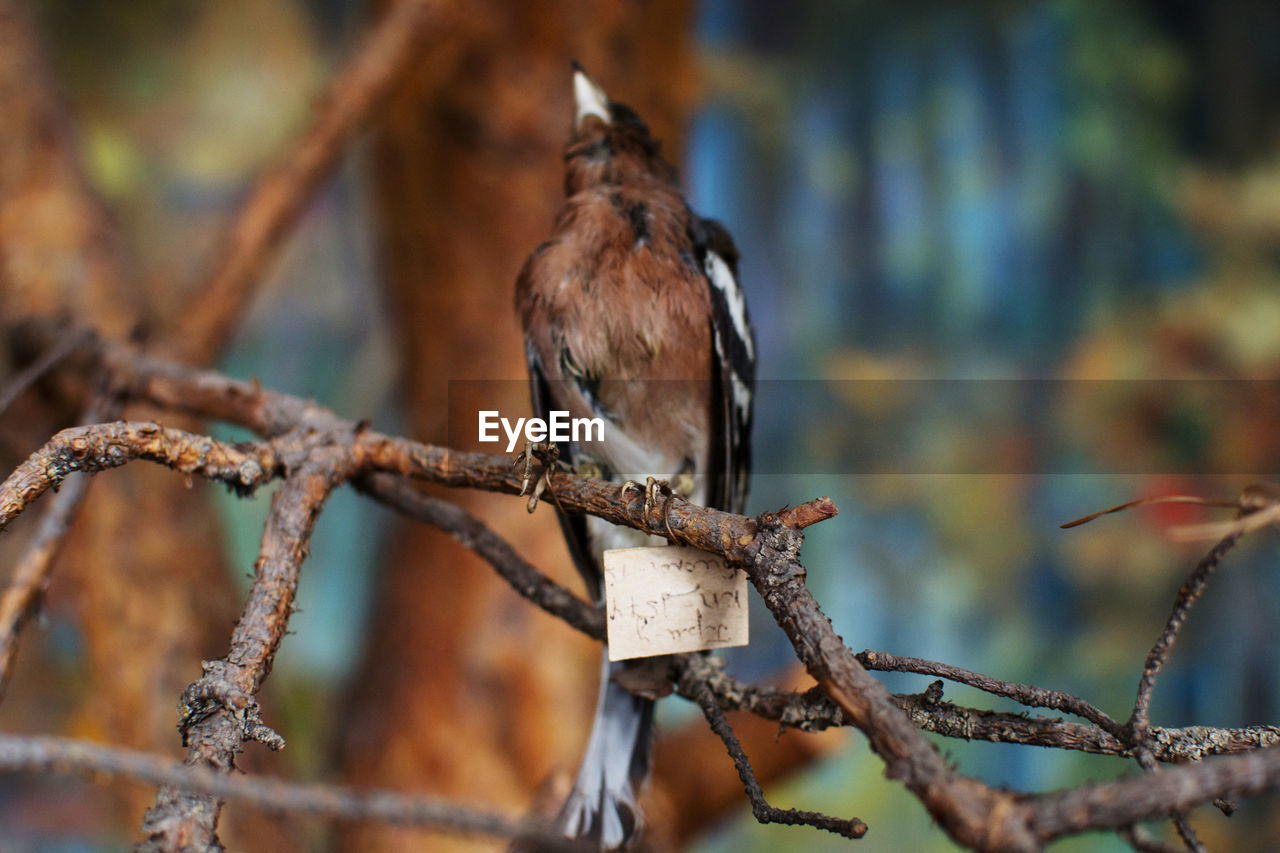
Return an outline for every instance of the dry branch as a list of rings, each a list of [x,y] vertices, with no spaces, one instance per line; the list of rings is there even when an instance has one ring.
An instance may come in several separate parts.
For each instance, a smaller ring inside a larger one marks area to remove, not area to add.
[[[27,621],[34,616],[40,605],[55,558],[60,551],[71,523],[82,502],[88,488],[88,477],[73,479],[49,506],[41,520],[33,542],[14,569],[12,576],[0,599],[0,700],[4,699],[17,651],[21,633]]]
[[[1076,696],[1062,692],[1034,686],[1003,681],[947,664],[871,650],[866,650],[857,655],[859,662],[869,670],[903,672],[937,676],[980,689],[991,694],[1010,698],[1029,707],[1040,707],[1068,712],[1094,723],[1109,734],[1118,734],[1123,727],[1108,715]]]
[[[773,514],[760,515],[758,535],[748,544],[749,576],[810,674],[867,737],[872,750],[886,763],[886,775],[903,783],[955,841],[979,850],[1037,850],[1040,844],[1027,825],[1028,815],[1011,794],[997,790],[955,771],[894,703],[886,688],[863,668],[832,627],[804,584],[805,572],[798,559],[803,533],[780,522]]]
[[[1132,747],[1099,726],[1058,719],[961,707],[932,696],[894,694],[893,700],[921,730],[959,739],[1020,744],[1123,757],[1132,756]],[[818,688],[801,693],[744,683],[723,671],[717,658],[690,654],[679,658],[676,678],[678,694],[693,701],[699,685],[709,686],[723,711],[742,710],[800,731],[822,731],[829,727],[852,725],[840,707]],[[1240,753],[1280,745],[1280,728],[1269,725],[1230,729],[1206,727],[1168,728],[1152,727],[1149,746],[1158,761],[1176,763],[1196,761],[1210,755]]]
[[[1191,608],[1200,597],[1209,578],[1216,569],[1225,555],[1238,542],[1240,534],[1232,533],[1216,544],[1197,565],[1179,591],[1172,610],[1161,633],[1147,656],[1138,688],[1132,712],[1130,724],[1137,738],[1141,739],[1149,726],[1149,707],[1157,675],[1166,661],[1178,634]]]
[[[50,488],[56,489],[67,476],[76,472],[91,474],[121,466],[134,459],[144,459],[164,464],[182,473],[221,481],[242,490],[254,488],[275,472],[282,462],[269,444],[256,444],[245,450],[202,436],[149,423],[123,421],[69,428],[60,432],[16,469],[0,487],[0,528],[7,524]]]
[[[778,823],[788,825],[807,825],[852,839],[862,838],[867,830],[866,823],[856,818],[848,819],[834,818],[820,813],[803,810],[778,808],[768,803],[746,755],[711,691],[705,684],[699,686],[695,700],[703,712],[710,727],[722,740],[743,784],[755,817],[761,823]]]
[[[508,818],[435,798],[385,790],[357,790],[325,784],[301,784],[280,779],[223,774],[201,767],[188,766],[161,756],[66,738],[0,735],[0,771],[68,774],[121,779],[176,788],[214,799],[240,801],[259,809],[345,819],[383,822],[462,834],[507,837],[534,837],[554,847],[565,847],[549,825],[535,820]]]
[[[85,345],[93,341],[93,336],[82,328],[77,328],[60,337],[55,343],[29,364],[12,375],[0,388],[0,417],[4,414],[19,396],[55,367]]]
[[[1161,768],[1155,773],[1105,784],[1091,785],[1038,798],[1032,801],[1032,829],[1045,841],[1088,830],[1124,827],[1138,821],[1164,815],[1171,810],[1185,810],[1219,797],[1246,796],[1272,789],[1280,785],[1280,749],[1273,747],[1243,754],[1208,758],[1196,764]]]
[[[21,632],[25,624],[38,610],[54,564],[88,490],[88,474],[74,479],[64,487],[46,510],[33,540],[13,571],[9,584],[0,595],[0,701],[4,700],[16,655]],[[105,394],[98,394],[89,405],[84,420],[88,424],[115,415],[118,408]],[[74,349],[91,340],[91,336],[82,332],[74,332],[66,337],[73,345],[68,349],[52,348],[46,352],[58,354],[58,358],[42,358],[43,369],[49,369]],[[40,373],[22,377],[19,387]],[[0,415],[5,407],[0,402]]]
[[[356,481],[359,490],[411,519],[440,528],[451,535],[454,539],[486,560],[517,593],[548,613],[597,641],[605,638],[605,617],[602,609],[587,602],[543,574],[521,557],[512,546],[478,518],[457,505],[419,492],[408,483],[385,474],[378,474]]]
[[[244,611],[232,634],[229,655],[221,660],[205,664],[203,677],[186,690],[179,727],[188,748],[187,763],[229,773],[244,741],[259,740],[277,749],[284,741],[264,726],[257,715],[256,694],[268,674],[292,612],[301,567],[315,522],[330,492],[349,475],[349,459],[340,451],[326,447],[302,464],[297,472],[290,474],[273,500],[263,537],[254,581]],[[217,850],[215,831],[220,804],[213,796],[194,797],[178,788],[165,787],[158,792],[155,806],[147,812],[143,827],[149,840],[136,849],[142,851],[179,849],[194,839],[202,846]]]

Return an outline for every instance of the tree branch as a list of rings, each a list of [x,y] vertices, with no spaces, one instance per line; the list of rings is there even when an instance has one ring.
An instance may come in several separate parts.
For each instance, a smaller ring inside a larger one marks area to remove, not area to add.
[[[1145,662],[1129,724],[1137,737],[1141,739],[1149,726],[1149,706],[1156,679],[1191,608],[1200,597],[1209,579],[1225,555],[1239,540],[1240,534],[1231,534],[1219,541],[1198,564],[1180,589],[1171,612],[1161,633],[1149,653]]]
[[[55,773],[117,778],[178,789],[213,799],[239,801],[259,809],[361,821],[376,821],[461,834],[503,837],[533,836],[554,849],[564,849],[568,846],[547,822],[505,817],[434,798],[386,790],[359,790],[324,784],[302,784],[279,779],[223,774],[203,767],[189,766],[149,753],[104,746],[87,741],[56,737],[0,735],[0,772]]]
[[[754,815],[760,823],[777,823],[787,825],[807,825],[851,839],[863,838],[867,830],[866,823],[856,818],[846,819],[836,818],[816,812],[794,809],[783,809],[770,805],[767,801],[741,744],[726,720],[714,696],[704,683],[699,686],[695,700],[703,712],[711,729],[721,738],[744,786]]]
[[[277,473],[283,462],[269,443],[258,443],[239,447],[180,430],[164,428],[154,423],[119,421],[64,429],[18,467],[0,486],[0,530],[49,489],[56,489],[69,474],[76,472],[91,474],[118,467],[136,459],[144,459],[160,463],[188,475],[198,475],[223,482],[237,490],[250,491]]]
[[[185,691],[179,728],[188,747],[187,763],[229,773],[244,740],[261,740],[273,748],[283,747],[283,740],[259,721],[255,695],[268,674],[292,612],[299,574],[314,524],[329,494],[349,473],[349,461],[338,451],[328,447],[303,463],[299,470],[287,477],[274,498],[264,532],[254,580],[243,613],[233,632],[227,657],[204,665],[204,675]],[[148,853],[185,848],[189,843],[197,849],[219,850],[215,833],[220,803],[212,796],[196,796],[168,785],[161,788],[142,825],[149,838],[134,849]]]
[[[520,595],[573,628],[597,640],[604,640],[606,619],[603,610],[581,599],[525,561],[507,541],[498,535],[481,520],[461,507],[444,500],[421,493],[404,481],[385,474],[362,477],[355,484],[358,490],[411,519],[440,528],[489,563],[499,575]]]
[[[1024,684],[1002,681],[974,672],[942,663],[870,650],[866,650],[856,655],[859,661],[867,670],[905,672],[937,676],[980,689],[991,694],[1013,699],[1023,705],[1065,711],[1093,722],[1109,734],[1116,735],[1121,729],[1122,725],[1100,710],[1074,695]]]
[[[86,328],[70,328],[65,335],[57,337],[37,358],[25,367],[10,376],[0,387],[0,415],[1,417],[21,394],[75,352],[93,341],[94,337]]]
[[[1116,782],[1090,785],[1033,799],[1032,828],[1045,841],[1088,830],[1124,827],[1141,820],[1163,816],[1170,810],[1183,811],[1218,797],[1249,796],[1280,786],[1280,749],[1272,747],[1238,755],[1212,757],[1192,765],[1162,766],[1157,772]]]

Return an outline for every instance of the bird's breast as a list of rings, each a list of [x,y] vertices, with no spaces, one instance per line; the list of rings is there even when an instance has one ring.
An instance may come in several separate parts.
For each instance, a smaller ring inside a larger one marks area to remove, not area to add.
[[[701,465],[710,417],[713,342],[709,323],[710,301],[706,279],[694,263],[687,208],[678,197],[614,189],[576,195],[563,210],[551,242],[531,259],[518,282],[523,324],[547,377],[554,406],[580,414],[603,414],[609,421],[617,446],[609,455],[617,470],[670,476],[688,459]]]
[[[710,306],[706,282],[694,261],[685,207],[663,195],[612,190],[584,194],[569,201],[549,246],[532,259],[520,283],[529,292],[521,297],[525,329],[545,329],[552,339],[534,345],[567,347],[576,369],[599,378],[703,379],[709,377],[712,346],[708,321]]]

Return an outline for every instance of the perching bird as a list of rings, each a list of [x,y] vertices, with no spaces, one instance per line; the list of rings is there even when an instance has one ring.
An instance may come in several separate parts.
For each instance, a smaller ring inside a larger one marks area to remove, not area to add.
[[[535,415],[546,419],[551,411],[569,411],[573,417],[604,417],[604,442],[559,445],[560,457],[577,469],[619,482],[652,478],[668,481],[678,494],[694,503],[741,513],[746,497],[754,372],[754,341],[736,275],[737,251],[723,226],[692,213],[682,195],[674,168],[664,160],[646,125],[632,109],[613,100],[574,62],[573,85],[576,106],[571,137],[565,151],[565,200],[550,238],[527,259],[516,282],[516,307],[523,324]],[[639,793],[649,771],[653,729],[653,700],[633,695],[610,677],[621,665],[610,666],[606,656],[596,716],[576,783],[559,816],[566,836],[597,840],[605,850],[623,846],[640,828]],[[601,554],[605,549],[663,543],[659,539],[588,516],[559,516],[573,558],[594,601],[602,598]]]

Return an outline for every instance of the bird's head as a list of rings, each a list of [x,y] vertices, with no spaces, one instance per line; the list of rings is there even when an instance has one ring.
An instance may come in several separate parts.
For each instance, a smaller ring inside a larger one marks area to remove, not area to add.
[[[609,99],[603,88],[590,78],[578,63],[573,62],[573,83],[575,110],[572,133],[565,151],[566,169],[566,191],[570,195],[593,185],[655,180],[671,185],[676,183],[676,170],[661,157],[659,142],[652,137],[646,123],[627,105]]]

